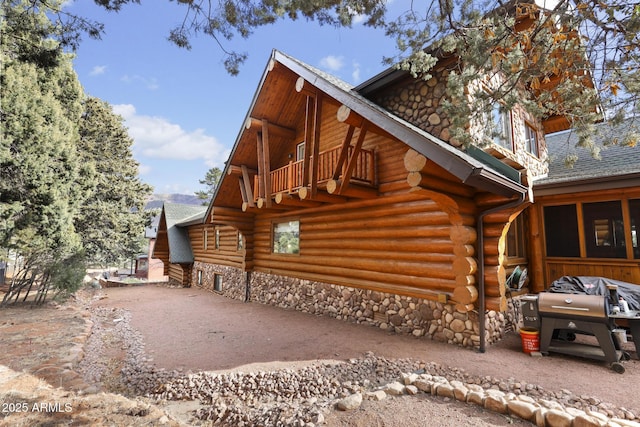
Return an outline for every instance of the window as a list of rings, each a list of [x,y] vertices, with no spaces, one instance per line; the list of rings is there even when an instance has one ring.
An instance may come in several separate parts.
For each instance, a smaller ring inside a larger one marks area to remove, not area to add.
[[[282,254],[299,254],[299,221],[288,221],[286,222],[274,223],[272,236],[273,240],[273,253]]]
[[[525,147],[526,151],[539,158],[538,138],[536,129],[528,123],[525,123]]]
[[[546,256],[627,259],[627,247],[630,241],[633,259],[640,259],[640,244],[638,237],[638,227],[640,223],[640,199],[631,199],[627,201],[622,200],[582,203],[558,206],[544,206],[544,221],[546,248]],[[624,223],[628,216],[629,224]],[[583,253],[579,245],[583,245]]]
[[[485,122],[488,127],[490,138],[494,144],[504,147],[512,151],[512,149],[511,115],[500,103],[496,102],[492,106],[491,110],[485,117]]]
[[[549,206],[544,206],[544,219],[546,250],[547,256],[568,257],[580,257],[579,236],[576,205],[571,205]]]
[[[607,202],[587,203],[583,204],[583,211],[586,251],[587,257],[600,258],[626,258],[626,246],[621,202],[617,201]]]
[[[197,284],[200,286],[202,286],[203,280],[203,274],[202,270],[198,270],[197,273]]]
[[[240,232],[238,232],[237,239],[237,250],[240,251],[244,249],[244,238],[242,233]]]
[[[206,228],[203,232],[203,249],[206,250],[207,250],[208,246],[208,231]]]
[[[510,258],[526,259],[527,254],[526,253],[525,232],[524,225],[524,214],[520,214],[510,225],[507,236],[507,256]]]
[[[302,142],[296,145],[296,161],[300,161],[304,159],[305,149],[305,144],[306,143]]]
[[[640,224],[640,199],[635,199],[633,200],[629,200],[629,205],[631,224],[631,239],[633,250],[633,255],[635,259],[640,259],[640,248],[639,244]]]
[[[222,275],[216,273],[215,275],[214,273],[214,291],[219,292],[223,291],[222,290]]]
[[[215,230],[215,249],[220,249],[220,231],[217,227]]]

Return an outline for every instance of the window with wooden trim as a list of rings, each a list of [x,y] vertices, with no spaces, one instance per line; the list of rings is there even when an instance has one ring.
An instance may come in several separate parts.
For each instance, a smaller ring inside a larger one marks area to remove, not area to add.
[[[296,147],[296,161],[300,161],[304,159],[305,151],[305,143],[303,142],[299,143],[298,143]]]
[[[215,230],[215,249],[220,249],[220,230],[221,229],[217,228]]]
[[[630,221],[631,233],[631,242],[633,250],[633,255],[635,259],[640,259],[640,244],[639,240],[640,230],[640,199],[629,200]]]
[[[214,291],[218,292],[222,292],[223,286],[223,278],[221,274],[214,273]]]
[[[511,120],[511,112],[505,108],[500,102],[494,102],[492,105],[490,111],[485,112],[484,123],[487,128],[487,132],[486,134],[493,143],[509,150],[513,150],[513,142]]]
[[[544,219],[546,250],[547,256],[558,257],[580,257],[579,231],[577,217],[577,208],[575,204],[568,205],[550,206],[544,206]]]
[[[519,262],[526,262],[527,255],[526,246],[526,236],[524,224],[524,214],[521,214],[511,223],[507,235],[507,244],[506,250],[508,258],[511,260]]]
[[[298,254],[300,242],[299,237],[299,221],[295,220],[290,221],[273,223],[272,230],[272,247],[273,253],[280,254]]]
[[[242,251],[244,248],[244,238],[242,233],[238,231],[237,236],[237,249],[238,251]]]
[[[203,249],[206,250],[208,249],[208,231],[209,230],[205,229],[203,231]]]
[[[624,231],[624,225],[622,215],[621,201],[612,201],[609,202],[584,203],[582,207],[584,222],[584,226],[586,249],[586,256],[592,258],[626,258],[626,241]]]
[[[631,244],[634,259],[640,259],[640,251],[638,239],[638,227],[640,223],[640,199],[623,200],[619,200],[544,206],[543,211],[545,235],[546,255],[550,257],[599,258],[628,259],[627,245]]]
[[[198,286],[202,286],[203,282],[203,274],[202,270],[198,270],[197,273],[197,282]]]
[[[538,133],[536,129],[531,125],[525,121],[525,147],[526,151],[535,156],[539,157]]]

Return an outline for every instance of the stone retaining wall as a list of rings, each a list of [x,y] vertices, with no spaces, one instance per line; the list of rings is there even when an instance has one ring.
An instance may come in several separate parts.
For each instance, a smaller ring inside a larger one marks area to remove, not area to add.
[[[327,316],[360,324],[367,324],[398,333],[423,337],[468,347],[478,347],[480,342],[477,312],[463,313],[456,311],[453,304],[445,304],[438,302],[374,291],[255,272],[250,280],[250,299],[257,302],[319,315]],[[510,316],[490,310],[486,318],[486,336],[488,345],[503,338]]]
[[[242,301],[246,301],[247,291],[246,281],[247,273],[237,268],[195,261],[193,266],[191,282],[192,284],[222,295],[226,297]],[[220,291],[215,289],[215,274],[222,276]],[[199,284],[199,277],[200,273],[202,277]]]
[[[327,316],[346,321],[374,326],[387,331],[419,337],[426,337],[435,340],[468,347],[478,347],[480,342],[479,331],[478,314],[474,311],[463,313],[457,311],[454,304],[445,303],[363,289],[342,286],[258,272],[252,272],[249,276],[242,270],[231,267],[195,262],[193,268],[192,283],[203,288],[237,300],[246,301],[249,294],[249,300],[261,303],[317,315]],[[511,308],[507,313],[488,311],[486,318],[486,344],[498,342],[510,328],[514,318]],[[217,273],[222,276],[222,289],[218,291],[214,289],[214,277]],[[202,282],[198,285],[198,271],[202,272]],[[246,286],[249,282],[248,293]]]

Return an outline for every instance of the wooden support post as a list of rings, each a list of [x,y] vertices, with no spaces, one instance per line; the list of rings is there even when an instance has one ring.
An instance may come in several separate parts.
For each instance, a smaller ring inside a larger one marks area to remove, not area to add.
[[[351,142],[355,130],[355,126],[348,126],[347,133],[344,139],[342,144],[340,153],[332,178],[334,180],[338,180],[342,174],[342,171],[344,164],[348,157],[349,147],[351,146]]]
[[[356,166],[358,157],[362,147],[367,131],[367,124],[365,123],[361,128],[355,146],[352,151],[347,167],[343,175],[342,179],[342,183],[339,192],[340,194],[348,187],[354,170]]]
[[[271,184],[270,152],[269,147],[269,122],[265,119],[263,119],[262,124],[262,133],[263,151],[264,161],[263,166],[264,184],[265,188],[264,197],[266,201],[266,207],[271,208],[272,197],[271,192],[272,191]]]
[[[253,174],[257,174],[257,171],[253,169],[248,169],[245,165],[239,166],[234,165],[230,165],[228,169],[227,170],[227,175],[242,174],[243,168],[247,170],[247,172]]]
[[[303,166],[303,173],[302,186],[306,188],[309,184],[310,175],[309,171],[311,160],[311,143],[313,136],[313,128],[314,102],[312,97],[307,97],[305,116],[305,138],[304,145],[305,143]]]
[[[263,147],[263,141],[262,134],[258,133],[256,136],[256,145],[257,151],[258,169],[259,173],[257,174],[258,184],[258,194],[254,196],[256,196],[259,198],[264,197],[265,193],[264,171],[265,163]]]
[[[312,158],[310,183],[311,195],[315,196],[317,192],[320,146],[320,136],[322,112],[322,104],[323,96],[319,93],[315,99],[313,125],[312,152],[311,154]]]
[[[296,134],[295,129],[291,129],[286,127],[271,123],[268,123],[268,130],[271,135],[281,137],[288,140],[295,140]],[[245,123],[245,129],[249,130],[253,130],[257,132],[263,132],[264,130],[263,125],[266,120],[262,120],[255,118],[249,117]]]
[[[248,204],[248,199],[245,184],[244,186],[244,181],[242,176],[240,176],[239,179],[239,184],[240,188],[241,196],[243,203],[247,202]]]
[[[244,164],[241,167],[242,178],[245,189],[247,200],[249,207],[255,207],[254,200],[254,196],[251,183],[251,179],[249,175],[249,170]]]

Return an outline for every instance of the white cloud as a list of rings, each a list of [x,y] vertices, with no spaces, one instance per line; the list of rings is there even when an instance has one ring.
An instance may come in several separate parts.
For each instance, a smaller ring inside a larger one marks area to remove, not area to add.
[[[125,75],[120,79],[126,83],[137,84],[141,84],[145,87],[150,90],[155,90],[159,88],[158,82],[156,78],[148,78],[138,75],[128,76],[130,75]]]
[[[99,66],[94,66],[92,70],[90,71],[89,75],[91,76],[95,76],[104,74],[106,72],[107,66],[103,65]]]
[[[352,81],[358,84],[361,80],[360,71],[360,65],[357,61],[353,61],[352,64],[353,69],[352,72]]]
[[[208,167],[222,167],[229,154],[229,150],[220,143],[215,137],[206,135],[204,129],[197,129],[193,131],[186,131],[179,125],[172,123],[163,117],[141,115],[137,114],[134,106],[130,104],[113,105],[114,113],[121,115],[124,119],[130,135],[134,141],[133,149],[134,153],[153,158],[189,160],[202,159]]]
[[[320,66],[325,69],[335,72],[340,70],[344,65],[344,58],[341,56],[330,55],[325,57],[320,60]]]

